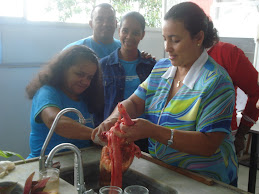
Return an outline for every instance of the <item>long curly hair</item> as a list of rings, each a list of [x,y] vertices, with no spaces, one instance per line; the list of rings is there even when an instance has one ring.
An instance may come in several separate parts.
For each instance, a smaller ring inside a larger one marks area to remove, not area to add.
[[[64,84],[65,74],[69,69],[71,67],[78,64],[83,61],[89,61],[97,65],[97,70],[92,80],[90,85],[81,95],[83,99],[87,105],[90,113],[98,113],[103,110],[104,102],[103,88],[102,81],[101,72],[99,66],[98,58],[94,52],[89,48],[83,45],[76,45],[68,48],[62,51],[58,54],[46,64],[43,67],[33,80],[27,85],[26,90],[29,99],[32,99],[36,93],[41,87],[45,85],[49,85],[55,88],[61,89]]]
[[[178,20],[183,22],[186,29],[189,31],[192,38],[196,35],[201,31],[205,32],[204,33],[204,39],[203,44],[204,48],[209,48],[213,45],[219,41],[218,32],[216,28],[215,29],[212,21],[198,5],[192,2],[184,2],[175,5],[165,14],[164,19],[165,20],[173,19],[174,20]]]

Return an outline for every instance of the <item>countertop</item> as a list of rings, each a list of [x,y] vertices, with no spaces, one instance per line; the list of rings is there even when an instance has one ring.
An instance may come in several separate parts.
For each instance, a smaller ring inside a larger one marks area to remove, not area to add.
[[[130,169],[137,171],[149,177],[153,177],[156,181],[166,185],[173,188],[180,194],[190,193],[194,194],[207,193],[219,194],[226,193],[247,193],[247,192],[232,186],[223,183],[215,180],[213,185],[207,185],[184,175],[157,164],[148,160],[141,158],[139,159],[135,157],[131,166],[130,165]],[[15,161],[16,167],[10,173],[0,180],[0,182],[8,181],[12,181],[17,182],[24,186],[26,180],[29,175],[33,172],[35,172],[34,178],[37,179],[39,175],[38,176],[39,165],[38,158],[28,159],[25,164],[24,161]],[[53,162],[60,161],[61,165],[60,172],[65,171],[73,169],[74,161],[74,156],[73,152],[64,152],[57,154],[54,158]],[[82,157],[84,164],[95,162],[100,160],[101,151],[101,147],[90,147],[92,148],[81,149]],[[77,192],[74,186],[68,183],[60,178],[59,193],[62,194],[76,194]]]

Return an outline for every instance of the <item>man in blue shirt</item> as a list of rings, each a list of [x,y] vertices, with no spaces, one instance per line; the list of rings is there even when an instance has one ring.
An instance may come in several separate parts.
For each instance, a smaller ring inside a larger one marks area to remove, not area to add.
[[[109,4],[107,3],[102,3],[94,7],[91,13],[91,19],[89,22],[89,24],[93,31],[93,35],[88,37],[69,44],[63,49],[65,49],[73,45],[83,45],[87,46],[93,50],[97,55],[100,59],[110,54],[115,50],[121,46],[121,45],[120,41],[114,38],[114,33],[117,26],[116,13],[115,9]]]

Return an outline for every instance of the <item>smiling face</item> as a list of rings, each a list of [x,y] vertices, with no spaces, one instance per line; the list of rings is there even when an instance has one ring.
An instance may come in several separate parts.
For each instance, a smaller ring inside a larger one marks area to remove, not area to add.
[[[194,38],[191,38],[189,31],[184,27],[184,23],[178,20],[169,19],[164,21],[162,32],[164,39],[165,49],[167,53],[168,51],[169,57],[169,58],[174,66],[189,67],[196,61],[201,54],[203,50],[201,47],[202,41],[203,41],[204,35],[202,31],[197,34]]]
[[[104,43],[113,41],[113,37],[115,30],[117,26],[117,22],[116,20],[114,11],[110,8],[96,7],[94,11],[92,16],[92,20],[89,23],[89,24],[93,30],[93,34],[94,38],[95,41]]]
[[[121,45],[121,49],[128,50],[137,50],[140,40],[142,40],[145,34],[145,33],[142,28],[140,23],[133,17],[127,17],[122,23],[119,30],[119,34]]]
[[[67,71],[65,74],[64,78],[65,80],[64,85],[62,88],[63,92],[72,99],[74,100],[78,100],[80,95],[81,94],[89,87],[93,78],[95,74],[97,69],[97,65],[94,63],[90,61],[83,61],[76,65],[71,66]]]

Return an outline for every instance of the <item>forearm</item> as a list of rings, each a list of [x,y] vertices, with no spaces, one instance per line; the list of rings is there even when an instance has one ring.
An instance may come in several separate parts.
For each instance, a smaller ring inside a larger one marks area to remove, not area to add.
[[[253,126],[256,122],[258,119],[259,114],[259,110],[256,108],[256,104],[259,96],[257,98],[257,96],[252,98],[250,97],[248,97],[248,99],[245,109],[242,114],[243,115],[241,121],[242,124],[248,126],[249,128]]]
[[[210,156],[214,154],[220,145],[224,138],[226,134],[222,132],[217,132],[205,133],[193,131],[183,131],[175,130],[175,134],[176,138],[175,139],[175,143],[173,146],[173,148],[178,150],[182,152],[193,154],[195,155]]]
[[[55,132],[59,135],[66,138],[75,139],[86,140],[90,140],[91,138],[91,133],[94,130],[70,118],[65,116],[61,116],[55,129]]]
[[[236,68],[232,67],[235,73],[235,77],[233,80],[234,84],[242,90],[247,96],[248,97],[246,105],[244,110],[243,113],[246,117],[242,116],[241,122],[245,125],[250,127],[257,121],[259,114],[259,110],[257,109],[256,108],[256,104],[258,100],[259,96],[259,87],[257,83],[258,77],[258,73],[257,71],[246,57],[242,54],[239,58]],[[248,119],[245,118],[247,117]]]
[[[177,150],[181,152],[187,153],[195,155],[210,156],[215,153],[226,134],[222,132],[203,133],[195,131],[188,131],[174,130],[173,140],[173,144],[170,147]],[[170,129],[163,127],[159,126],[159,127],[158,131],[153,129],[151,133],[150,132],[152,138],[166,145],[171,136],[171,132]]]
[[[244,136],[249,132],[250,128],[250,126],[248,126],[241,122],[237,130],[236,136],[240,135],[238,136]]]

